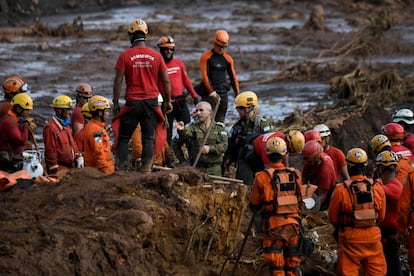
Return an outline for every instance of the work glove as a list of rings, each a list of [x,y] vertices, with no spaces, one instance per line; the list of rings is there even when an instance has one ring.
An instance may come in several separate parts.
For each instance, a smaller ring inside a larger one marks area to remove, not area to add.
[[[28,125],[29,132],[30,130],[33,134],[35,131],[37,126],[34,119],[35,118],[29,117],[25,119],[25,121]]]
[[[75,161],[75,167],[78,168],[84,168],[84,160],[83,156],[78,157]]]

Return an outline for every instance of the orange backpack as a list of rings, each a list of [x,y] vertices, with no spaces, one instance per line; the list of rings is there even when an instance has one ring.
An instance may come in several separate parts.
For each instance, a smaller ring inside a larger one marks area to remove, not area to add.
[[[348,190],[353,208],[353,223],[350,224],[355,227],[362,228],[369,227],[377,225],[377,219],[374,202],[374,188],[372,179],[366,179],[368,180],[357,181],[345,180],[344,185]]]
[[[276,170],[272,168],[269,168],[265,170],[267,171],[271,178],[271,183],[273,190],[273,199],[267,199],[268,204],[271,204],[273,208],[272,212],[276,214],[286,214],[295,213],[299,212],[299,203],[301,200],[301,193],[296,181],[298,177],[295,170],[287,168],[283,170]],[[265,211],[270,211],[267,207]]]

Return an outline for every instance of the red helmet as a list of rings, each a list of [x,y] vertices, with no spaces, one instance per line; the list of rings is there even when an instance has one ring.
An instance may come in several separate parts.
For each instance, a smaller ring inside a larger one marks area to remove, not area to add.
[[[27,84],[25,82],[21,76],[17,75],[13,75],[8,77],[7,77],[5,81],[3,83],[3,89],[6,96],[10,98],[19,93],[23,93],[28,92],[29,89]]]
[[[322,139],[319,131],[312,129],[310,130],[305,131],[304,135],[305,141],[305,143],[309,141],[314,140],[320,142],[322,142]]]
[[[381,127],[381,132],[385,135],[391,140],[402,140],[404,137],[404,129],[400,124],[396,123],[389,123]]]
[[[306,162],[310,162],[314,159],[322,152],[323,152],[323,149],[319,142],[318,142],[314,140],[309,140],[311,141],[306,142],[304,147],[302,150],[302,155],[304,159]]]

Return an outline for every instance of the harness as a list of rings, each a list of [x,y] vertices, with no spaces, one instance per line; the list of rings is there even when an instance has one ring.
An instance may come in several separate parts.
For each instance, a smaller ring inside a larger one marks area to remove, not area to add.
[[[372,179],[366,179],[362,180],[348,180],[344,181],[344,186],[347,190],[352,204],[352,212],[348,213],[344,212],[340,214],[340,227],[351,227],[364,228],[378,225],[377,224],[377,214],[375,209],[374,192],[374,185]]]

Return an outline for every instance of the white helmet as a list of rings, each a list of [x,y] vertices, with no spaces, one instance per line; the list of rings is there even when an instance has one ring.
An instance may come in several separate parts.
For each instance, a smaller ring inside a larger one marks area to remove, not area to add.
[[[414,124],[414,115],[412,111],[408,109],[399,109],[393,116],[393,122],[397,123],[401,122],[405,122],[407,124]]]
[[[326,137],[331,135],[331,132],[329,128],[324,124],[319,124],[317,125],[316,125],[313,129],[319,132],[321,136],[322,137]]]

